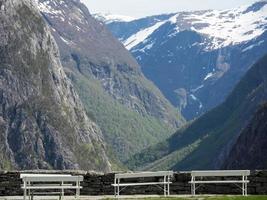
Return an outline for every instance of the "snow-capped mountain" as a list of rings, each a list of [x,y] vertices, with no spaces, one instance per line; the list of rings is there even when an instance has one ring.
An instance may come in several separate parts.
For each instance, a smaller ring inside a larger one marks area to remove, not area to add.
[[[92,17],[94,17],[98,20],[103,22],[107,24],[114,22],[128,22],[136,20],[136,18],[129,16],[122,15],[118,15],[107,13],[96,13],[92,15],[94,16]]]
[[[151,46],[154,42],[144,41],[155,31],[165,24],[175,24],[175,31],[168,34],[167,37],[173,37],[180,32],[185,30],[189,30],[194,31],[201,34],[205,36],[209,39],[203,44],[208,50],[212,50],[220,48],[231,45],[239,44],[250,40],[261,35],[265,31],[266,27],[267,19],[267,10],[266,1],[262,1],[250,6],[243,6],[236,9],[217,11],[219,10],[212,10],[192,12],[186,12],[178,13],[166,20],[162,20],[151,26],[141,30],[130,37],[123,41],[124,45],[130,50],[137,46],[139,44],[144,42]]]
[[[260,1],[250,5],[227,10],[210,10],[190,12],[182,12],[166,15],[154,16],[133,21],[116,23],[116,22],[109,23],[108,26],[113,33],[135,57],[141,66],[144,74],[156,84],[170,101],[181,110],[189,120],[209,110],[223,101],[226,95],[230,93],[233,87],[240,79],[253,63],[267,52],[267,1]]]

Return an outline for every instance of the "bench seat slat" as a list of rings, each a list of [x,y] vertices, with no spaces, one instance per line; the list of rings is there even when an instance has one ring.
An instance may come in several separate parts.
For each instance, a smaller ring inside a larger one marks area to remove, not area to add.
[[[20,177],[21,179],[25,177],[64,177],[68,176],[69,177],[73,175],[69,174],[22,174],[24,173],[20,174]]]
[[[219,181],[192,181],[188,182],[191,184],[196,183],[208,183],[206,184],[211,183],[249,183],[249,180],[243,180],[245,181],[239,180],[221,180]]]
[[[168,182],[149,182],[145,183],[123,183],[117,184],[113,184],[111,185],[115,187],[118,186],[135,186],[150,185],[161,185],[168,184]],[[172,182],[169,182],[170,185]]]
[[[173,174],[173,172],[171,171],[160,171],[158,172],[143,172],[131,173],[127,173],[115,174],[115,178],[121,178],[119,179],[126,178],[138,178],[155,177],[172,176]]]
[[[83,177],[81,176],[59,176],[55,177],[51,176],[33,176],[31,177],[22,177],[23,181],[32,182],[70,182],[83,181]]]
[[[22,189],[75,189],[80,188],[80,189],[84,187],[80,186],[54,186],[45,185],[41,186],[30,186],[22,187]]]
[[[42,185],[51,186],[73,186],[73,184],[62,184],[64,185],[60,184],[30,184],[32,185],[27,184],[27,186],[44,186]],[[24,187],[23,183],[21,186],[22,187]]]
[[[31,192],[33,196],[36,195],[47,195],[47,192],[43,191],[44,192],[38,192],[34,191],[33,193],[31,190]],[[50,191],[49,194],[55,194],[60,195],[63,193],[59,191],[55,192]]]
[[[250,171],[248,170],[215,170],[213,171],[193,171],[192,170],[191,175],[196,177],[203,176],[215,176],[213,177],[218,176],[248,176],[250,175]]]

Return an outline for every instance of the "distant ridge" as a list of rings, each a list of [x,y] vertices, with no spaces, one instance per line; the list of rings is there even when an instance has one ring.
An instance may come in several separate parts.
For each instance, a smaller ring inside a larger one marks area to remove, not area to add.
[[[227,96],[245,73],[257,60],[267,53],[267,20],[266,16],[267,10],[267,6],[266,1],[260,1],[252,4],[226,10],[210,10],[182,12],[152,16],[128,22],[115,22],[107,24],[109,29],[133,55],[141,66],[141,68],[146,77],[154,82],[169,101],[182,112],[186,119],[190,120],[200,116],[210,110],[224,101]]]
[[[264,166],[262,161],[255,162],[256,157],[260,160],[264,160],[266,154],[262,153],[255,155],[255,159],[251,154],[261,151],[260,147],[264,146],[264,139],[260,140],[266,136],[265,106],[255,115],[258,108],[267,101],[267,54],[257,62],[244,76],[224,102],[199,118],[193,121],[177,131],[173,136],[166,140],[145,150],[140,154],[135,155],[128,162],[137,169],[150,170],[165,170],[170,169],[177,170],[210,169],[233,168],[237,169],[241,168],[244,169],[248,167],[251,169]],[[237,139],[241,133],[241,137],[237,140]]]

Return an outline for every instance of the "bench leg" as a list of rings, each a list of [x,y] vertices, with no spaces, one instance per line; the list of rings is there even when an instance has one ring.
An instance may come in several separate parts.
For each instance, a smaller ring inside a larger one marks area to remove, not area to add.
[[[64,195],[64,189],[62,188],[60,192],[59,200],[62,200]],[[61,182],[61,186],[65,185],[64,184],[64,182]]]
[[[244,197],[245,193],[245,187],[244,176],[243,176],[242,189],[242,194]]]
[[[164,176],[164,195],[166,198],[166,176]]]
[[[245,196],[247,196],[248,195],[247,190],[247,183],[245,183]]]
[[[192,176],[191,181],[191,192],[192,196],[195,196],[196,192],[195,178],[195,176]]]
[[[117,193],[117,198],[119,198],[120,192],[120,179],[118,179]]]
[[[118,193],[119,189],[116,185],[114,188],[114,195],[116,199],[118,197]]]
[[[33,192],[32,192],[29,197],[31,199],[29,200],[33,200],[34,197],[32,196],[34,195]]]
[[[61,198],[61,200],[65,199],[64,198],[64,189],[62,189]]]
[[[192,196],[195,196],[195,183],[192,183],[191,186],[191,192]]]
[[[249,195],[247,193],[247,181],[245,184],[245,196]],[[245,178],[246,182],[247,180],[247,175]]]
[[[33,198],[32,193],[31,195],[31,190],[29,188],[28,193],[29,200],[32,200]]]
[[[114,186],[114,197],[117,198],[119,197],[119,186]]]
[[[26,200],[26,196],[27,192],[25,181],[24,184],[24,193],[23,197],[24,195],[23,199]]]
[[[167,192],[168,192],[167,194],[169,197],[170,193],[170,177],[168,175],[168,179]]]

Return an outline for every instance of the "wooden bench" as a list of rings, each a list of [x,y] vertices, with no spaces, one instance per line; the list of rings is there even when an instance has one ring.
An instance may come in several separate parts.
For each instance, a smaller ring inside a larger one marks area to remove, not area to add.
[[[196,184],[200,184],[198,185],[205,184],[212,184],[229,183],[237,185],[242,191],[242,195],[247,195],[247,185],[249,182],[248,178],[246,177],[250,175],[250,171],[248,170],[216,170],[212,171],[191,171],[191,181],[189,182],[191,185],[191,191],[192,195],[195,195],[196,189]],[[240,179],[222,180],[205,180],[201,179],[204,177],[240,177]],[[242,187],[241,187],[237,184],[242,184]]]
[[[75,198],[79,198],[80,193],[80,189],[83,187],[80,184],[81,181],[83,181],[83,176],[73,176],[69,174],[20,174],[20,178],[22,179],[23,183],[21,187],[23,189],[24,193],[24,200],[25,200],[28,195],[29,199],[33,199],[34,194],[59,194],[61,200],[64,196],[64,190],[68,189],[69,190],[75,190],[76,192]],[[44,193],[33,193],[37,191],[44,191]]]
[[[171,182],[170,181],[172,175],[173,177],[173,172],[171,171],[160,171],[158,172],[148,172],[128,173],[123,173],[115,174],[114,182],[115,183],[111,185],[114,186],[114,193],[115,197],[119,197],[121,191],[124,189],[129,186],[138,186],[155,185],[160,187],[164,192],[164,196],[169,195],[170,193],[170,186]],[[153,177],[159,177],[158,181],[157,182],[145,181],[145,178],[150,178]],[[144,181],[140,182],[133,182],[132,180],[137,178],[143,178]],[[160,186],[163,185],[163,188]],[[161,176],[162,178],[161,180],[160,178]],[[123,180],[123,182],[120,181]]]

